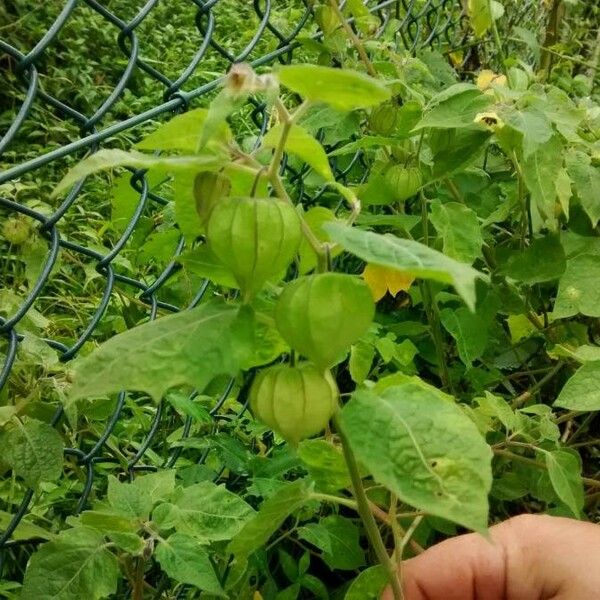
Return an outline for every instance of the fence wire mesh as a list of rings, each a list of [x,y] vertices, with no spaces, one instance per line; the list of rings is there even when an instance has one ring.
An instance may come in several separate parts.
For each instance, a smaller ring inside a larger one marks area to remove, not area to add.
[[[63,466],[71,475],[59,509],[55,503],[56,485],[26,490],[8,476],[0,480],[0,576],[20,577],[32,548],[41,540],[34,525],[58,509],[65,516],[79,513],[92,499],[95,480],[110,473],[133,476],[135,471],[170,467],[180,460],[191,467],[208,461],[210,450],[180,443],[187,438],[218,435],[220,419],[232,418],[224,408],[235,384],[224,381],[218,400],[207,412],[211,420],[200,427],[169,403],[153,404],[149,399],[124,392],[84,410],[83,417],[64,405],[65,365],[81,351],[143,320],[195,306],[210,292],[210,283],[186,276],[175,259],[184,249],[184,242],[169,220],[169,183],[152,181],[140,170],[119,178],[113,191],[105,179],[92,178],[78,183],[60,203],[49,199],[50,191],[69,165],[102,147],[127,147],[157,120],[206,102],[232,63],[247,61],[256,67],[290,61],[302,50],[302,39],[318,35],[309,0],[181,0],[176,3],[76,0],[45,2],[33,10],[20,0],[8,0],[0,12],[0,71],[0,221],[24,227],[27,239],[15,244],[0,239],[0,408],[19,402],[28,404],[24,413],[52,423],[69,442]],[[463,48],[463,62],[473,60],[473,48],[485,52],[485,43],[472,44],[462,4],[454,0],[389,0],[365,3],[378,18],[381,31],[394,26],[398,43],[411,53],[430,46],[444,50]],[[538,3],[523,2],[511,14],[511,21],[537,28]],[[153,237],[170,240],[172,252],[150,259],[151,252],[140,243]],[[259,104],[248,108],[255,133],[265,132],[268,116]],[[302,197],[302,172],[289,174]]]

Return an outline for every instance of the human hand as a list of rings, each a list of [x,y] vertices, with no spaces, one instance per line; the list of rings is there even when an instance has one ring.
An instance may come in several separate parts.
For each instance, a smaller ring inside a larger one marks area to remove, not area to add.
[[[513,518],[490,529],[492,543],[476,533],[450,539],[432,547],[418,557],[405,561],[402,568],[406,600],[600,600],[600,526],[564,518],[545,516],[525,515]],[[382,600],[393,600],[391,590],[385,590]]]

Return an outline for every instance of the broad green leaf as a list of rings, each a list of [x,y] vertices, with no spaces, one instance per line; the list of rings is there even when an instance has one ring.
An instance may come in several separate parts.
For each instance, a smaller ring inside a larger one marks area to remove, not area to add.
[[[165,540],[161,540],[155,552],[156,558],[167,575],[179,583],[188,584],[216,596],[226,598],[227,596],[223,590],[210,558],[208,551],[195,539],[185,534],[177,532],[171,535]]]
[[[577,370],[564,386],[554,404],[556,406],[570,410],[587,412],[592,411],[600,411],[600,387],[598,384],[600,380],[600,361],[586,363]]]
[[[152,507],[156,502],[165,500],[171,495],[175,488],[175,475],[173,470],[166,470],[139,476],[131,483],[120,482],[113,476],[109,474],[107,495],[108,501],[112,507],[129,516],[146,520],[149,516]]]
[[[456,343],[459,355],[463,363],[468,367],[472,366],[473,362],[482,356],[487,346],[488,340],[487,326],[483,319],[477,314],[471,312],[463,306],[455,310],[448,308],[443,309],[440,313],[440,318],[443,326],[452,336]]]
[[[346,111],[373,106],[388,100],[391,96],[390,90],[380,81],[355,71],[308,64],[294,64],[280,67],[277,72],[281,83],[307,100],[314,102],[323,102],[336,109]]]
[[[310,491],[305,480],[298,480],[281,487],[275,494],[264,501],[257,514],[244,525],[237,535],[233,538],[228,547],[228,552],[238,557],[245,558],[266,544],[273,533],[280,527],[284,520],[296,510],[304,505],[310,498]]]
[[[103,535],[95,530],[83,527],[79,527],[64,531],[52,541],[41,546],[39,550],[32,555],[26,571],[22,592],[22,599],[49,600],[68,600],[81,599],[100,600],[116,593],[119,574],[117,559],[108,549]]]
[[[345,249],[365,261],[395,269],[417,277],[434,280],[453,285],[470,309],[474,310],[476,296],[475,285],[478,278],[487,280],[486,276],[467,265],[454,260],[426,246],[415,241],[403,239],[390,234],[383,235],[354,228],[337,223],[327,223],[322,227],[329,233],[332,240],[338,243]]]
[[[597,225],[600,220],[600,168],[596,167],[591,164],[591,158],[585,153],[578,151],[573,151],[567,154],[566,160],[568,173],[572,181],[581,205],[591,221],[593,228]]]
[[[503,398],[486,391],[484,397],[475,399],[479,406],[480,411],[487,415],[498,419],[507,431],[514,431],[518,426],[518,418],[508,402]]]
[[[552,125],[543,110],[530,108],[518,109],[512,105],[508,107],[499,107],[499,115],[504,122],[522,135],[523,158],[527,159],[542,145],[546,143],[551,139],[553,132]]]
[[[71,169],[67,173],[52,192],[51,197],[55,197],[80,180],[92,174],[118,167],[124,166],[142,169],[147,168],[158,168],[167,171],[194,170],[204,170],[215,169],[223,164],[223,159],[213,154],[200,154],[192,156],[159,156],[132,151],[125,151],[118,149],[102,149],[84,159]]]
[[[483,237],[477,215],[473,210],[464,205],[457,202],[449,202],[442,204],[438,199],[431,204],[430,220],[442,238],[444,254],[458,261],[472,264],[474,260],[480,256],[483,243]]]
[[[193,153],[197,151],[200,139],[208,112],[207,108],[199,108],[174,116],[136,144],[136,148],[143,150],[180,150],[186,152]],[[222,128],[218,133],[218,139],[224,142],[231,139],[232,135],[227,124],[223,123]]]
[[[600,270],[600,255],[590,254],[578,254],[567,261],[566,271],[560,279],[558,292],[552,315],[555,319],[570,317],[580,313],[587,316],[600,317]]]
[[[354,570],[364,565],[364,552],[359,544],[360,531],[351,520],[338,515],[331,515],[322,519],[317,523],[310,523],[298,529],[298,536],[322,550],[322,560],[333,570]]]
[[[383,590],[389,582],[388,574],[385,568],[379,564],[363,571],[353,580],[344,597],[344,600],[380,600]]]
[[[54,538],[54,534],[39,526],[29,521],[29,515],[21,519],[21,520],[9,539],[18,541],[32,539],[50,540]],[[5,531],[11,523],[15,515],[0,510],[0,531]]]
[[[538,223],[534,222],[534,230],[540,230],[543,224],[550,229],[556,229],[556,219],[554,215],[555,205],[557,199],[556,176],[563,164],[562,145],[556,135],[551,140],[539,146],[537,150],[522,162],[523,178],[531,194],[532,210],[537,210],[531,218],[535,218],[535,214],[539,215]]]
[[[481,37],[487,32],[492,25],[493,21],[493,16],[490,8],[490,4],[489,0],[468,0],[467,5],[472,28],[476,35],[476,36]]]
[[[456,404],[443,400],[435,393],[410,383],[389,388],[380,393],[358,390],[342,411],[342,426],[358,459],[372,474],[376,481],[384,485],[404,502],[419,509],[481,532],[486,531],[488,514],[488,494],[492,481],[491,463],[492,453],[474,424]]]
[[[239,287],[231,271],[216,258],[207,245],[200,245],[177,257],[176,260],[183,265],[185,269],[194,274],[204,278],[210,279],[212,282],[222,286],[237,289]]]
[[[152,514],[153,519],[161,528],[168,529],[176,528],[177,532],[191,536],[196,540],[205,544],[215,541],[229,540],[237,534],[252,517],[256,512],[242,498],[226,489],[223,485],[217,485],[211,482],[206,481],[177,490],[170,503],[159,505]]]
[[[472,125],[477,114],[484,112],[493,101],[490,97],[484,94],[475,86],[464,84],[457,84],[434,97],[419,123],[415,127],[414,131],[429,128],[449,129],[465,127]]]
[[[560,500],[566,504],[573,513],[575,517],[579,518],[584,505],[584,493],[583,482],[581,476],[581,459],[578,454],[565,450],[556,450],[551,452],[547,451],[543,452],[550,480],[555,491]]]
[[[27,486],[34,488],[42,482],[54,482],[61,476],[63,468],[63,452],[64,446],[61,436],[51,425],[25,416],[22,421],[13,421],[14,426],[0,434],[1,460],[11,467],[15,475],[21,477]]]
[[[110,339],[89,355],[75,362],[72,374],[73,385],[68,393],[71,400],[101,396],[126,389],[146,392],[157,401],[172,387],[187,384],[193,386],[201,392],[214,376],[227,374],[234,377],[242,367],[249,368],[254,347],[255,320],[250,311],[219,303],[207,303],[193,309],[158,319],[136,327]]]
[[[292,124],[288,134],[285,146],[285,151],[298,157],[312,167],[312,169],[320,175],[327,181],[335,181],[327,156],[323,147],[313,136],[300,126]],[[267,148],[276,148],[280,140],[283,129],[283,124],[278,124],[267,132],[263,140],[263,146]]]
[[[318,489],[330,490],[335,491],[344,489],[350,487],[350,477],[341,450],[328,441],[321,439],[309,439],[301,442],[298,446],[297,451],[299,457],[306,467],[311,477],[316,483]]]
[[[533,240],[530,246],[521,252],[511,255],[500,271],[513,279],[532,285],[543,282],[555,280],[562,276],[566,268],[566,260],[565,253],[558,236],[554,235],[548,235]]]

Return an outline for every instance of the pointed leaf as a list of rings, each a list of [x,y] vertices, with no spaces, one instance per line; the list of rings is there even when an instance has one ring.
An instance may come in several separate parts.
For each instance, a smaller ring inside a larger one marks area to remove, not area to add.
[[[288,134],[285,146],[285,151],[296,156],[305,162],[327,181],[334,181],[334,177],[325,151],[320,143],[307,131],[298,125],[292,124]],[[276,148],[279,142],[283,128],[283,124],[278,124],[267,132],[263,140],[263,146],[267,148]]]
[[[545,451],[544,454],[549,477],[553,487],[557,495],[570,509],[575,517],[579,518],[584,505],[584,493],[583,482],[581,476],[581,460],[578,454],[564,450],[558,450],[550,452]]]
[[[280,67],[277,72],[281,83],[307,100],[315,102],[323,102],[338,110],[346,111],[373,106],[388,100],[391,96],[390,90],[380,81],[361,73],[347,69],[338,69],[329,67],[307,64],[294,64]]]
[[[43,545],[32,557],[27,568],[22,591],[22,598],[41,600],[71,600],[82,598],[93,600],[100,600],[116,592],[119,573],[117,558],[109,550],[102,534],[89,528],[79,527],[62,532],[56,539]]]
[[[578,369],[572,377],[567,382],[562,389],[554,405],[565,409],[577,411],[600,411],[600,361],[588,362]]]
[[[338,243],[346,250],[368,262],[396,269],[410,275],[453,285],[471,310],[474,310],[476,295],[475,288],[476,278],[487,280],[486,276],[467,265],[456,261],[418,242],[399,238],[390,234],[383,235],[358,229],[337,223],[327,223],[322,227],[329,233],[332,240]]]
[[[384,485],[406,503],[419,509],[478,531],[486,531],[488,515],[488,494],[492,481],[491,463],[492,453],[474,424],[456,404],[441,399],[437,394],[411,383],[389,388],[378,394],[371,391],[358,390],[342,411],[342,426],[358,459],[372,474],[376,481]]]
[[[227,598],[210,559],[208,551],[193,538],[182,533],[174,533],[165,540],[161,540],[155,552],[156,558],[167,575],[179,583],[188,584],[208,593],[220,597]]]
[[[126,389],[146,392],[158,401],[170,387],[187,384],[193,386],[201,392],[216,375],[236,375],[242,367],[249,368],[252,357],[255,327],[254,316],[249,311],[218,303],[207,303],[193,309],[158,319],[136,327],[110,339],[89,355],[75,362],[72,374],[73,385],[68,393],[71,400],[101,396]]]
[[[567,167],[568,173],[571,178],[581,205],[591,221],[593,228],[597,225],[600,220],[600,168],[596,167],[591,164],[591,158],[585,153],[578,151],[573,151],[567,155]]]

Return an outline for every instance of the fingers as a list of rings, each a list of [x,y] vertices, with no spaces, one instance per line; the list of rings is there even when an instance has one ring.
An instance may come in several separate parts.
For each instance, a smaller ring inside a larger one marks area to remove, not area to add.
[[[511,519],[490,529],[490,541],[475,533],[448,540],[431,548],[420,556],[405,562],[403,566],[403,577],[407,600],[521,600],[540,599],[573,600],[587,598],[600,599],[600,527],[568,519],[528,515]],[[392,596],[387,590],[383,598],[391,600]]]

